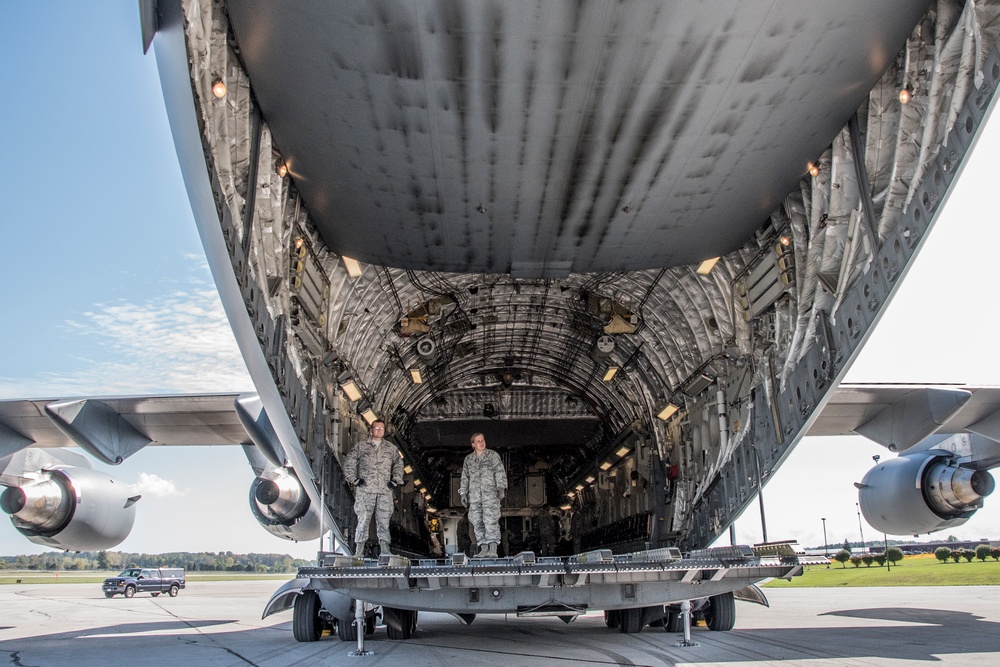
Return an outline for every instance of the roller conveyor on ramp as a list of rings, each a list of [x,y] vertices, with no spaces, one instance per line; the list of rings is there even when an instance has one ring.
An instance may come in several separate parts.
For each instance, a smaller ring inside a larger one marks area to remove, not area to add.
[[[792,543],[772,543],[751,547],[745,545],[698,550],[683,555],[674,547],[627,554],[614,554],[609,550],[591,551],[567,558],[537,557],[529,551],[508,558],[468,558],[461,554],[440,560],[384,556],[377,560],[326,553],[320,554],[321,567],[300,568],[297,578],[284,585],[272,597],[265,610],[264,616],[292,607],[299,596],[314,590],[331,616],[345,619],[355,600],[400,610],[417,610],[451,613],[460,618],[483,613],[512,613],[524,616],[550,615],[568,617],[594,610],[619,610],[660,606],[738,591],[767,578],[788,578],[800,574],[804,565],[828,563],[826,558],[797,554]]]

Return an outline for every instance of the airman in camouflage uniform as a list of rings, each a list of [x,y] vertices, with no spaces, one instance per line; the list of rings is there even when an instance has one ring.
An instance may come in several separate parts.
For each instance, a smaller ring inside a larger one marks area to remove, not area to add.
[[[486,449],[485,436],[481,433],[475,433],[471,439],[473,452],[466,457],[464,461],[459,492],[462,504],[468,508],[469,519],[473,526],[480,549],[477,556],[497,558],[497,547],[501,540],[499,528],[500,506],[507,487],[506,473],[499,455],[493,450]]]
[[[385,425],[380,419],[371,424],[369,438],[356,444],[345,459],[344,474],[355,485],[355,503],[354,508],[358,521],[355,533],[355,556],[362,556],[368,535],[371,518],[375,515],[377,536],[382,554],[389,554],[391,542],[389,527],[393,506],[393,490],[403,484],[403,466],[398,448],[392,443],[384,439]]]

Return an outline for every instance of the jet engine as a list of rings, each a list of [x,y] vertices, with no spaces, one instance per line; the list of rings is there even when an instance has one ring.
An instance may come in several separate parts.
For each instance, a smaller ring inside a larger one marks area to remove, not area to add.
[[[250,487],[250,506],[255,518],[269,532],[279,537],[296,541],[315,539],[319,537],[319,517],[318,508],[314,508],[307,493],[293,471],[287,468],[278,468],[269,471],[255,478]]]
[[[8,486],[0,496],[0,508],[9,515],[15,528],[33,543],[68,551],[97,551],[109,549],[119,544],[129,535],[135,520],[134,504],[140,496],[130,496],[127,488],[122,482],[102,472],[85,468],[68,467],[34,473],[30,479],[19,486]]]
[[[888,534],[898,535],[928,533],[964,524],[982,505],[984,497],[989,495],[995,489],[995,481],[988,471],[960,467],[955,458],[946,452],[932,450],[904,455],[881,462],[867,473],[858,487],[860,508],[869,524],[876,529]]]

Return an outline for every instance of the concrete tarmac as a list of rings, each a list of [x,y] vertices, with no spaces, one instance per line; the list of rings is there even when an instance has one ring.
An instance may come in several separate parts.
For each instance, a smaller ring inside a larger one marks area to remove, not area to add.
[[[482,615],[468,628],[446,614],[421,614],[414,639],[391,642],[381,626],[364,644],[375,656],[348,657],[355,645],[330,636],[314,643],[297,643],[292,636],[290,611],[260,620],[264,605],[281,580],[242,582],[194,582],[177,597],[140,595],[132,599],[105,599],[98,584],[0,585],[0,662],[21,667],[139,665],[239,666],[332,665],[478,666],[733,665],[873,666],[888,667],[933,663],[947,667],[1000,664],[1000,587],[859,588],[766,590],[772,608],[738,602],[736,630],[721,633],[698,627],[691,633],[700,646],[679,648],[673,645],[682,636],[651,627],[629,636],[607,628],[600,614],[586,615],[567,625],[555,618],[527,619]]]

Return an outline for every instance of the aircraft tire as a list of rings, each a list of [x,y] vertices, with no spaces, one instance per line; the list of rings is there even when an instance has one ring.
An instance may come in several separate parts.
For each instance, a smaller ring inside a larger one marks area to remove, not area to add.
[[[414,622],[415,612],[411,611],[388,607],[383,607],[383,621],[386,626],[388,638],[392,640],[406,640],[411,637],[415,623]]]
[[[621,609],[620,616],[620,620],[619,631],[624,634],[632,634],[641,632],[643,626],[643,622],[642,624],[644,609],[642,608]]]
[[[620,627],[621,619],[621,614],[620,610],[604,610],[604,620],[607,627],[612,629],[616,629]]]
[[[664,619],[663,626],[666,632],[673,633],[679,633],[684,631],[683,622],[683,617],[679,611],[668,610],[667,615]]]
[[[134,596],[136,591],[134,586],[127,586],[125,589],[124,593],[124,597],[129,598],[135,597]]]
[[[176,584],[172,584],[169,589],[168,593],[170,597],[176,597],[178,594],[179,590],[179,586]]]
[[[353,642],[357,642],[357,636],[354,624],[353,623],[354,618],[349,618],[345,619],[338,619],[337,624],[337,632],[338,636],[341,641]]]
[[[706,623],[709,629],[715,631],[728,631],[732,630],[735,624],[736,611],[735,608],[735,601],[732,591],[722,594],[710,597],[710,607],[705,613]]]
[[[307,590],[296,598],[293,609],[293,635],[296,641],[303,642],[313,642],[319,640],[322,634],[322,620],[319,615],[321,601],[315,591]]]

